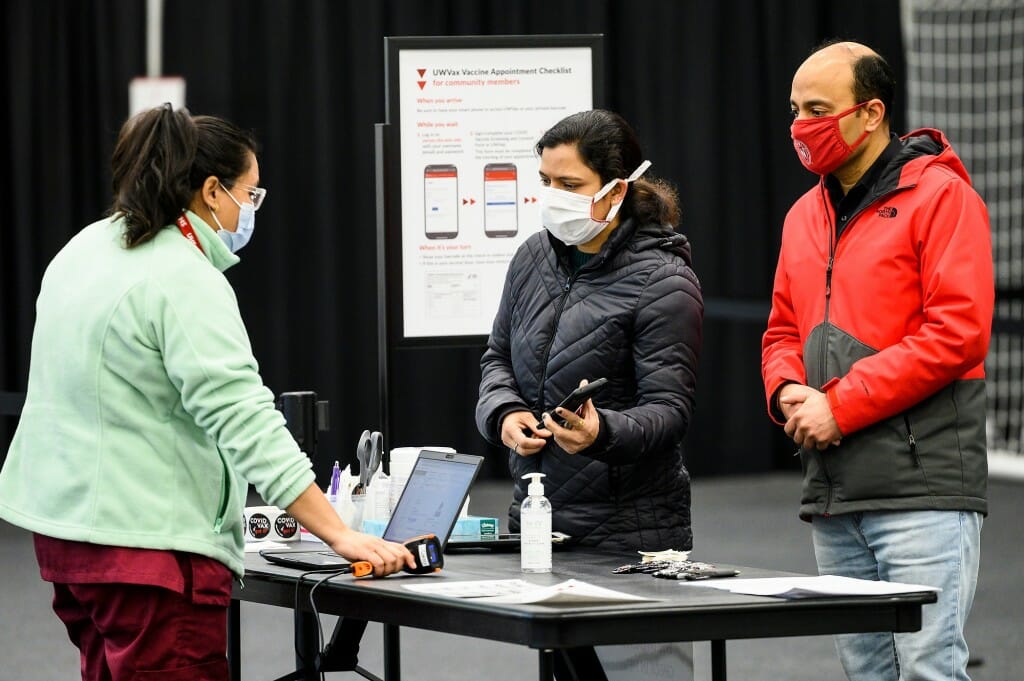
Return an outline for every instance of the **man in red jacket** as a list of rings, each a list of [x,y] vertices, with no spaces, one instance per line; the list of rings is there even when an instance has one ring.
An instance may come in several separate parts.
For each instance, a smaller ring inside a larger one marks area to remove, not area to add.
[[[762,371],[770,415],[799,446],[804,476],[800,515],[811,523],[819,572],[941,587],[938,604],[924,607],[922,631],[908,634],[856,634],[836,637],[840,659],[849,679],[967,679],[968,649],[962,633],[976,587],[982,518],[987,513],[984,361],[989,344],[994,292],[990,232],[986,206],[972,188],[965,168],[941,132],[924,128],[899,139],[888,130],[896,79],[886,61],[865,45],[840,41],[817,50],[798,69],[791,84],[792,138],[799,160],[821,180],[793,205],[786,217],[769,321],[762,343]]]

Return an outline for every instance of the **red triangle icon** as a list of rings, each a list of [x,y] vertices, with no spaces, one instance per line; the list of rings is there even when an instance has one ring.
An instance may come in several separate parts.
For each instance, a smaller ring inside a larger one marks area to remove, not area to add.
[[[417,84],[421,90],[423,90],[425,86],[426,82],[424,81],[417,81]]]
[[[418,74],[420,78],[423,78],[425,74],[426,70],[427,69],[416,69]]]

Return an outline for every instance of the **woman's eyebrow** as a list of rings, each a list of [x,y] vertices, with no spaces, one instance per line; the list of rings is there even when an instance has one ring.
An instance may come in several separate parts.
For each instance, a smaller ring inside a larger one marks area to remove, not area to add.
[[[570,181],[571,182],[576,182],[578,183],[583,182],[583,178],[576,176],[566,175],[556,176],[553,178],[548,177],[546,174],[541,171],[538,171],[541,178],[544,179],[556,179],[562,182]]]

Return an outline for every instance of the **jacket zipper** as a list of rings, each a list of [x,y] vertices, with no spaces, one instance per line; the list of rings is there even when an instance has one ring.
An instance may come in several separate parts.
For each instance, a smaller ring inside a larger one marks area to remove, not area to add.
[[[823,323],[827,326],[829,320],[831,289],[831,285],[834,263],[834,251],[830,242],[830,252],[826,270],[825,303],[824,318]],[[827,358],[828,336],[826,327],[826,332],[819,359],[820,375],[825,378],[827,367]]]
[[[831,205],[825,193],[824,181],[820,181],[819,190],[828,222],[829,256],[826,272],[824,324],[826,328],[819,359],[819,365],[823,379],[827,368],[827,358],[828,336],[827,328],[830,310],[831,286],[836,251],[838,247],[838,240],[841,235],[837,234],[830,212]],[[844,228],[844,232],[849,230],[856,218],[870,206],[882,199],[910,187],[897,187],[889,191],[873,197],[859,210],[850,216]],[[828,517],[833,498],[833,482],[826,461],[826,457],[819,454],[823,471],[827,485],[827,495],[824,516]],[[910,430],[909,420],[906,416],[908,439],[917,464],[919,464],[916,449],[916,442]]]
[[[921,467],[921,462],[919,453],[917,451],[916,439],[913,433],[908,415],[905,413],[903,417],[907,433],[907,439],[910,452],[913,457],[915,467]]]
[[[835,228],[829,211],[830,207],[825,194],[823,181],[819,186],[828,224],[828,247],[829,257],[826,270],[824,318],[823,322],[824,336],[819,355],[819,366],[821,379],[825,378],[827,368],[828,326],[830,308],[831,286],[835,252],[838,238],[834,238]],[[827,484],[827,494],[825,507],[823,515],[829,518],[831,505],[833,500],[833,481],[827,465],[826,458],[821,452],[815,453],[820,458],[823,473]]]
[[[913,458],[913,463],[914,467],[920,469],[921,475],[929,494],[933,494],[928,477],[927,471],[923,464],[920,454],[917,449],[916,437],[914,436],[908,413],[904,413],[903,417],[906,428],[908,445]]]
[[[565,282],[562,286],[562,295],[558,301],[555,315],[551,328],[551,332],[545,348],[542,360],[542,373],[540,381],[536,408],[538,416],[543,412],[545,401],[545,388],[549,356],[555,338],[555,334],[559,324],[562,313],[573,283],[580,270],[567,276]]]

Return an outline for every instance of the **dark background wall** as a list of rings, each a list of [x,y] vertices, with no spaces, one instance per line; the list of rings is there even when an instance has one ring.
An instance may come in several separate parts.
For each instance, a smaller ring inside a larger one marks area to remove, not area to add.
[[[333,426],[320,440],[321,460],[346,459],[362,428],[377,427],[376,290],[373,125],[384,120],[383,36],[604,33],[606,104],[634,124],[658,175],[678,184],[684,216],[680,229],[691,238],[707,305],[697,413],[687,440],[690,468],[697,476],[795,467],[785,439],[764,414],[759,351],[784,212],[814,180],[797,162],[789,138],[791,74],[814,45],[831,36],[862,40],[878,49],[905,76],[897,1],[723,0],[719,1],[503,0],[341,2],[324,0],[174,0],[165,7],[164,73],[187,78],[187,105],[193,113],[221,115],[255,131],[262,144],[261,175],[270,195],[258,215],[256,235],[229,276],[236,290],[264,378],[273,391],[310,389],[331,402]],[[140,0],[6,0],[0,10],[0,89],[0,177],[0,207],[0,391],[21,392],[26,383],[35,296],[46,264],[71,235],[104,213],[109,201],[109,159],[116,133],[127,114],[128,81],[145,72],[145,3]],[[477,436],[473,422],[480,349],[402,351],[393,368],[401,387],[393,444],[450,444],[464,451],[491,455],[491,474],[502,475],[504,459]],[[0,416],[0,452],[5,451],[15,420]],[[898,100],[893,129],[904,132],[902,104]]]

